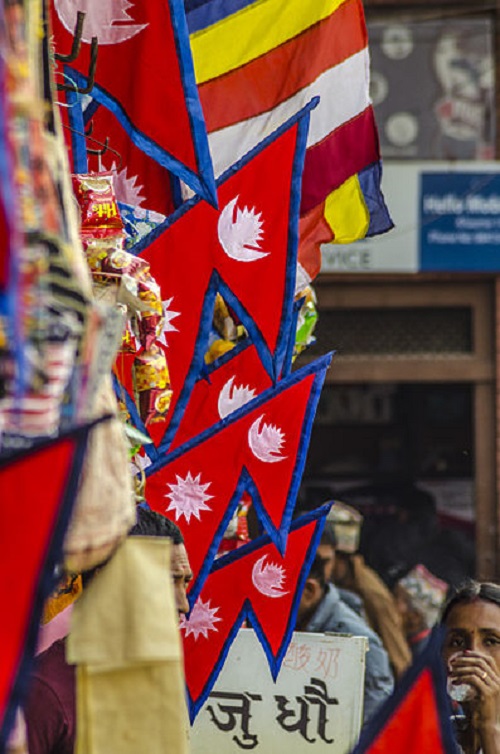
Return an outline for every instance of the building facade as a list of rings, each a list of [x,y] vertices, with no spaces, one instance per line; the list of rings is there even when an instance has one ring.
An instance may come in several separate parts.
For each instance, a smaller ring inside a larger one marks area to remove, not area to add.
[[[356,504],[372,524],[412,515],[433,499],[441,550],[428,556],[428,565],[448,576],[445,561],[459,560],[448,571],[486,579],[500,578],[500,385],[497,377],[500,355],[500,199],[499,80],[499,8],[496,2],[420,2],[365,0],[372,64],[371,81],[384,165],[383,190],[396,226],[387,236],[347,246],[325,246],[322,272],[315,283],[319,314],[315,344],[301,359],[334,349],[336,353],[321,399],[304,476],[304,498],[329,494]]]

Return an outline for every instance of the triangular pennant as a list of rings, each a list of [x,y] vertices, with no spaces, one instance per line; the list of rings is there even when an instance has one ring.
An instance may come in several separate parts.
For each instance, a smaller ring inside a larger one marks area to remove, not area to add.
[[[84,100],[75,96],[70,108],[62,108],[63,117],[67,115],[67,127],[64,132],[70,155],[73,172],[78,173],[109,171],[114,172],[114,191],[119,204],[134,207],[138,215],[147,220],[150,213],[158,225],[175,210],[171,181],[172,174],[146,153],[137,147],[121,124],[111,111],[88,97]],[[87,152],[87,147],[97,152]],[[85,101],[85,110],[81,110]]]
[[[450,701],[446,691],[446,679],[444,663],[441,656],[442,634],[441,630],[435,630],[426,647],[400,681],[391,697],[380,707],[372,721],[364,728],[361,738],[352,754],[414,754],[458,754],[451,726],[451,710]]]
[[[296,262],[298,205],[302,164],[310,110],[316,103],[311,104],[231,168],[218,184],[220,211],[197,199],[184,203],[180,210],[149,236],[154,238],[144,251],[135,250],[150,263],[151,273],[160,286],[163,298],[176,315],[174,327],[168,334],[167,358],[173,394],[169,420],[175,424],[183,410],[194,383],[202,368],[216,295],[218,291],[244,325],[257,348],[266,370],[273,376],[278,376],[286,345],[293,302]],[[167,438],[160,446],[163,451],[169,446]],[[272,305],[268,300],[272,290]]]
[[[51,0],[51,17],[56,53],[67,56],[72,49],[79,13],[83,15],[80,36],[80,47],[76,57],[59,71],[58,82],[69,88],[90,91],[93,98],[110,109],[128,133],[132,141],[160,164],[182,178],[195,192],[216,203],[215,185],[204,120],[195,82],[185,15],[182,0],[149,0],[145,2],[98,2],[90,0]]]
[[[148,501],[151,508],[175,520],[183,532],[194,575],[191,593],[197,593],[217,551],[218,545],[244,490],[250,492],[260,519],[276,546],[283,551],[301,478],[313,420],[322,384],[331,359],[327,356],[299,370],[234,413],[233,418],[224,425],[218,425],[167,456],[156,460],[146,471]]]
[[[71,431],[51,440],[40,442],[29,449],[11,454],[0,462],[0,553],[3,577],[0,581],[0,599],[5,608],[2,620],[2,649],[0,663],[0,750],[3,750],[17,708],[23,700],[30,668],[34,655],[39,624],[44,602],[54,585],[54,567],[60,560],[63,540],[75,497],[89,431],[94,424]]]
[[[288,538],[285,556],[281,555],[267,536],[260,537],[252,543],[217,561],[189,615],[181,624],[184,643],[185,671],[191,720],[193,720],[209,693],[221,669],[232,642],[244,619],[249,617],[267,656],[273,677],[277,676],[293,632],[302,591],[321,533],[329,506],[325,506],[294,521]]]
[[[227,419],[235,411],[272,386],[272,380],[264,368],[254,345],[246,342],[241,348],[237,347],[217,360],[211,369],[207,368],[205,374],[195,384],[170,447],[170,452],[216,424]]]

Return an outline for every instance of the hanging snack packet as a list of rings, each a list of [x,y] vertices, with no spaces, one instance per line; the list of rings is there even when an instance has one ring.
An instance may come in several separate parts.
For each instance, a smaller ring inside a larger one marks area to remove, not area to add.
[[[113,175],[110,171],[93,174],[76,174],[72,176],[74,193],[79,204],[81,216],[81,236],[90,235],[95,238],[117,235],[124,236],[124,226],[118,208],[113,185]]]
[[[169,410],[172,393],[166,358],[161,348],[153,343],[150,348],[141,352],[135,357],[133,367],[134,390],[137,404],[141,418],[145,425],[162,421]]]

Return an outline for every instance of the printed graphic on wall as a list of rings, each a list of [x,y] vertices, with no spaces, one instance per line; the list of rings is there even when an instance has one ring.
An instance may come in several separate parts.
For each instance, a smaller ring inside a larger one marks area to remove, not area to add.
[[[375,22],[368,24],[371,55],[371,92],[378,124],[382,156],[386,158],[447,160],[492,159],[494,155],[494,68],[492,42],[492,22],[488,19],[466,19],[405,23],[404,25]]]

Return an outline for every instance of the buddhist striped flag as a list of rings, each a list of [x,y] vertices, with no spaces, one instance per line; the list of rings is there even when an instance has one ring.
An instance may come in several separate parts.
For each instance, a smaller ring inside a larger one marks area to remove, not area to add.
[[[261,0],[185,0],[196,79],[207,126],[215,174],[219,175],[229,166],[313,97],[320,96],[320,104],[311,117],[302,187],[301,240],[348,242],[389,230],[392,226],[380,189],[381,171],[378,136],[369,94],[369,54],[362,0]]]

